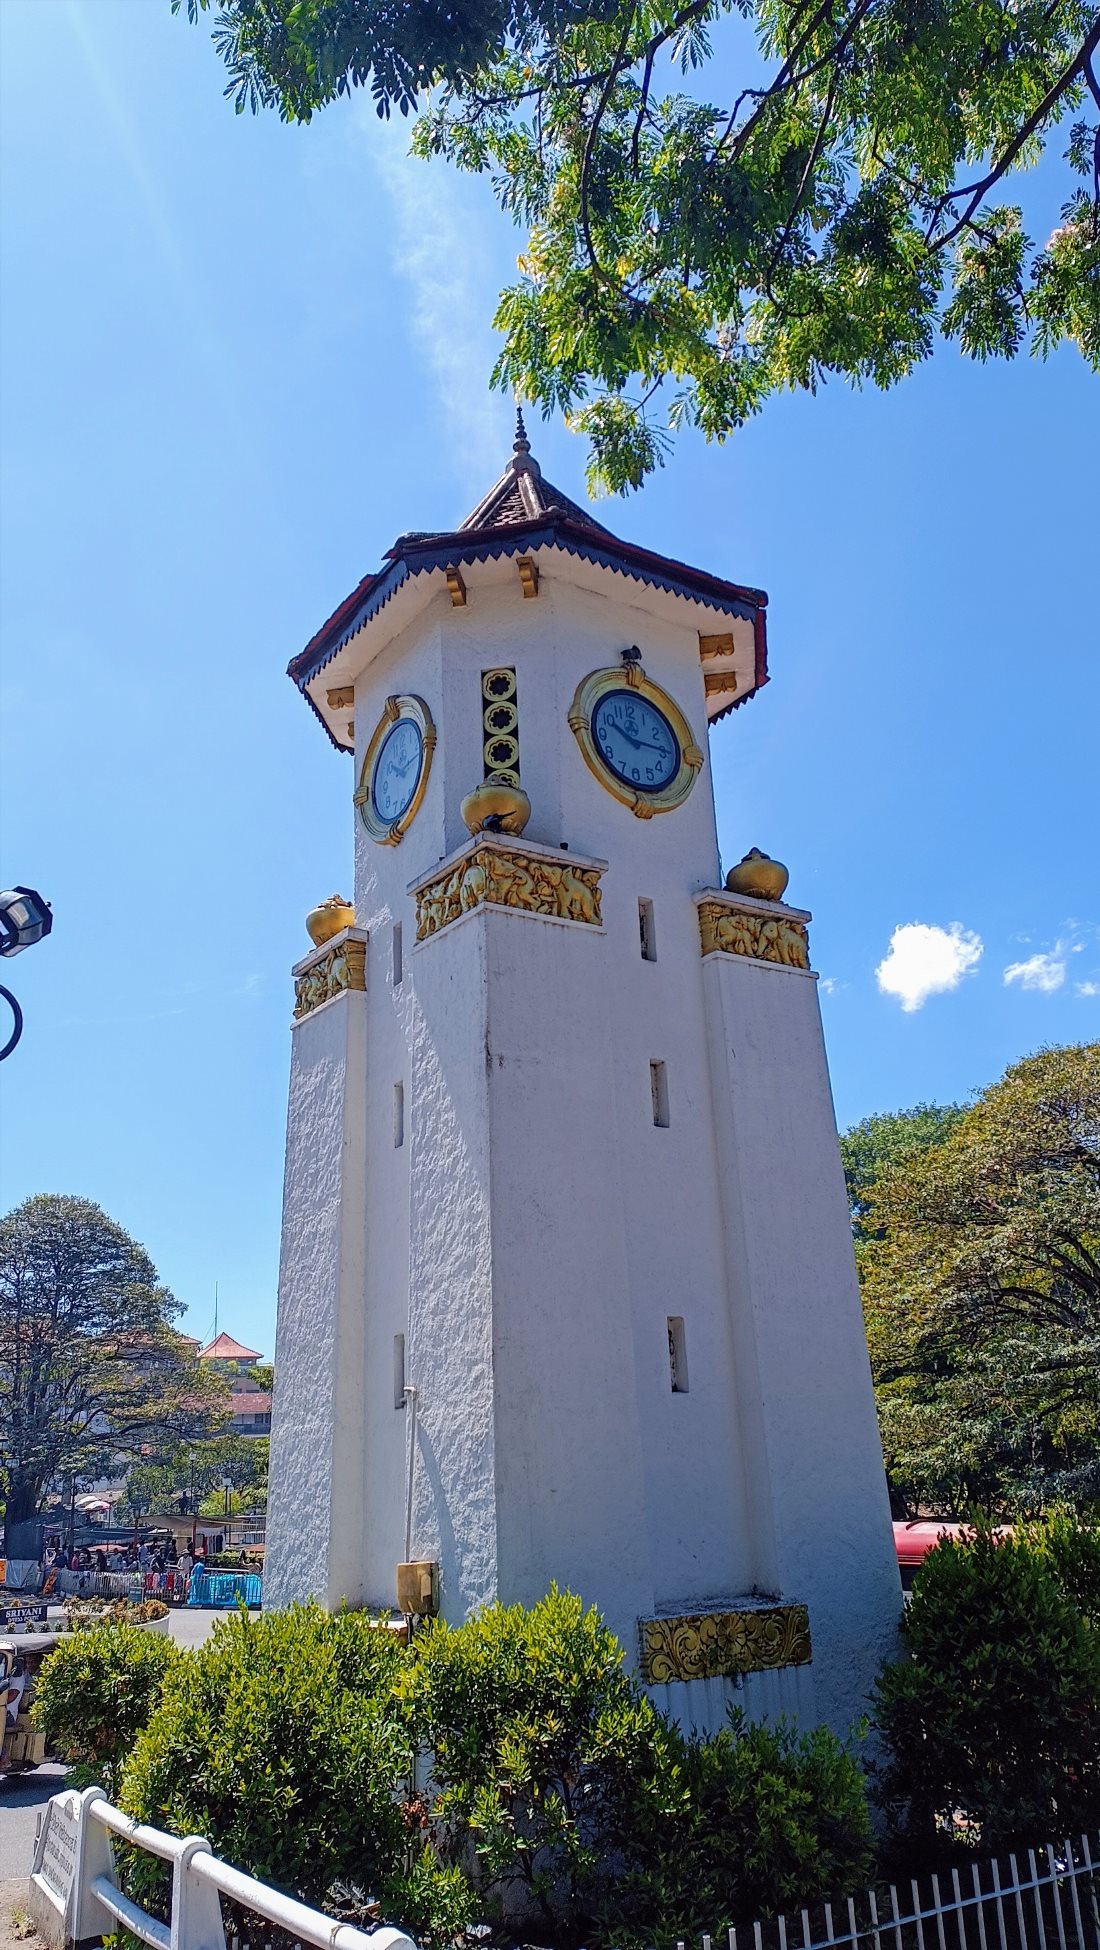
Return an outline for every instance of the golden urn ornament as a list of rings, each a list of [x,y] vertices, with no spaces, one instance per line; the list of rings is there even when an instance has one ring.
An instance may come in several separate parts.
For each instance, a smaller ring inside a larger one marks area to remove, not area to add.
[[[728,891],[757,899],[776,902],[781,901],[789,880],[789,873],[785,866],[754,847],[727,874],[725,884]]]
[[[461,815],[470,833],[475,835],[483,830],[519,836],[527,825],[531,812],[531,802],[521,787],[487,779],[464,798],[461,805]]]
[[[320,947],[339,933],[355,924],[355,913],[353,905],[342,895],[335,893],[308,913],[306,920],[307,930],[315,946]]]

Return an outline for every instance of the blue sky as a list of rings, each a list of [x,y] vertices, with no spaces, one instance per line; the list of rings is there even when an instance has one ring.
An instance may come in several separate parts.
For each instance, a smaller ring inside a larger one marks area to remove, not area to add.
[[[2,0],[2,581],[3,783],[0,874],[39,887],[55,902],[54,936],[7,967],[28,1017],[23,1044],[1,1073],[3,1206],[41,1189],[90,1195],[142,1241],[203,1334],[219,1283],[221,1324],[272,1352],[292,963],[304,949],[303,915],[318,897],[351,884],[351,777],[284,676],[285,663],[402,529],[449,525],[488,488],[510,450],[510,405],[487,391],[493,301],[520,244],[481,185],[405,158],[406,127],[379,125],[363,99],[331,109],[306,131],[231,113],[210,41],[153,0]],[[1095,477],[1100,431],[1096,382],[1071,348],[1049,361],[978,369],[948,351],[889,396],[829,386],[817,399],[783,399],[723,450],[689,438],[643,495],[599,511],[625,537],[769,590],[772,684],[713,735],[720,834],[727,863],[756,843],[790,864],[790,899],[811,909],[839,1121],[925,1099],[962,1098],[1039,1044],[1100,1035]],[[583,495],[583,450],[559,425],[534,426],[533,447],[553,480]]]

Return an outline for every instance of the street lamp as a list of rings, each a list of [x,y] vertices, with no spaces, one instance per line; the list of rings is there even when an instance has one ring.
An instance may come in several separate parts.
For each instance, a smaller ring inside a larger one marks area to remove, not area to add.
[[[51,931],[53,918],[49,902],[34,890],[23,885],[0,893],[0,956],[11,957],[42,940]],[[0,995],[8,1004],[12,1012],[13,1027],[8,1039],[0,1049],[0,1062],[13,1052],[21,1037],[23,1025],[22,1010],[16,998],[9,989],[0,983]]]

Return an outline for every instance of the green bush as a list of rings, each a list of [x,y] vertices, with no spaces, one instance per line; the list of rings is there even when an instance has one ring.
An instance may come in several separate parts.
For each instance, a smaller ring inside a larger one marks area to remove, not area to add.
[[[129,1814],[178,1834],[203,1833],[224,1859],[315,1904],[361,1919],[368,1897],[428,1945],[451,1946],[474,1922],[521,1929],[528,1943],[665,1946],[695,1927],[714,1930],[861,1883],[868,1873],[866,1802],[857,1765],[823,1729],[806,1738],[737,1723],[709,1741],[688,1740],[664,1720],[623,1666],[624,1651],[596,1614],[574,1597],[554,1591],[532,1609],[494,1607],[460,1628],[430,1627],[407,1650],[359,1613],[329,1616],[312,1605],[254,1617],[240,1609],[195,1652],[180,1654],[166,1640],[127,1633],[168,1661],[169,1683],[131,1715],[115,1760],[135,1741],[114,1793]],[[94,1627],[73,1642],[89,1674],[83,1694],[114,1703],[107,1649],[123,1633]],[[120,1851],[128,1891],[155,1913],[167,1914],[165,1865],[131,1851]],[[103,1708],[88,1720],[87,1751],[99,1756],[117,1728],[103,1729]]]
[[[1090,1626],[1100,1632],[1100,1528],[1084,1526],[1071,1512],[1058,1511],[1042,1522],[1027,1526],[1023,1532],[1026,1541],[1045,1558],[1061,1590]]]
[[[64,1635],[42,1664],[31,1715],[50,1746],[74,1767],[76,1783],[100,1783],[113,1799],[118,1787],[121,1770],[137,1738],[159,1706],[169,1678],[177,1669],[182,1654],[169,1638],[128,1623],[94,1623],[75,1633]]]
[[[988,1852],[1019,1841],[1066,1835],[1100,1821],[1100,1631],[1095,1623],[1100,1580],[1096,1538],[1067,1519],[1043,1530],[1000,1539],[982,1525],[969,1541],[944,1541],[929,1555],[917,1579],[903,1626],[911,1657],[884,1668],[877,1687],[875,1718],[886,1748],[878,1788],[892,1829],[910,1851],[933,1853],[946,1842],[968,1841]]]
[[[869,1882],[873,1869],[872,1833],[864,1777],[858,1762],[824,1726],[800,1736],[793,1727],[755,1725],[732,1713],[729,1727],[702,1741],[674,1735],[667,1761],[681,1789],[658,1819],[636,1824],[630,1837],[632,1864],[616,1881],[598,1935],[606,1944],[660,1946],[707,1932],[720,1936],[733,1926],[854,1890]]]
[[[671,1944],[692,1929],[717,1931],[790,1903],[802,1903],[858,1885],[871,1872],[870,1825],[862,1776],[856,1763],[824,1728],[801,1740],[791,1732],[734,1723],[710,1740],[688,1740],[666,1722],[623,1668],[623,1649],[598,1617],[571,1595],[554,1592],[531,1609],[494,1607],[459,1629],[436,1625],[425,1637],[404,1682],[418,1741],[430,1752],[434,1794],[423,1815],[436,1850],[447,1862],[467,1859],[472,1841],[479,1914],[497,1925],[524,1926],[528,1939],[546,1943]]]
[[[309,1902],[321,1902],[334,1882],[345,1879],[376,1894],[403,1864],[407,1831],[397,1791],[411,1770],[411,1752],[401,1716],[393,1709],[394,1684],[404,1653],[385,1631],[373,1629],[362,1614],[327,1615],[315,1606],[251,1617],[242,1609],[215,1627],[211,1636],[177,1671],[176,1682],[140,1736],[124,1773],[120,1799],[128,1814],[181,1834],[202,1833],[225,1859]]]
[[[433,1792],[422,1813],[432,1847],[442,1862],[465,1863],[476,1891],[480,1916],[497,1925],[511,1919],[543,1942],[581,1942],[597,1910],[608,1900],[614,1865],[634,1808],[638,1818],[668,1791],[664,1759],[672,1744],[668,1728],[623,1671],[623,1649],[594,1610],[585,1611],[579,1598],[554,1591],[532,1608],[492,1606],[457,1629],[439,1623],[423,1634],[403,1683],[417,1745],[427,1753]]]

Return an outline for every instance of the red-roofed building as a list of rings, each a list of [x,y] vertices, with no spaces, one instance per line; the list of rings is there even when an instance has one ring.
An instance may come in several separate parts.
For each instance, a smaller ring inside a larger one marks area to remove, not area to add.
[[[222,1332],[199,1352],[198,1359],[224,1378],[231,1388],[231,1434],[247,1436],[269,1436],[271,1429],[272,1397],[249,1371],[263,1360],[259,1351],[248,1348],[227,1333]]]
[[[270,1393],[258,1389],[233,1391],[231,1399],[232,1417],[231,1430],[233,1434],[252,1436],[268,1436],[271,1430],[272,1397]]]
[[[251,1365],[263,1359],[258,1351],[247,1348],[225,1332],[221,1332],[215,1339],[199,1352],[198,1358],[216,1365],[229,1362],[245,1365]]]

